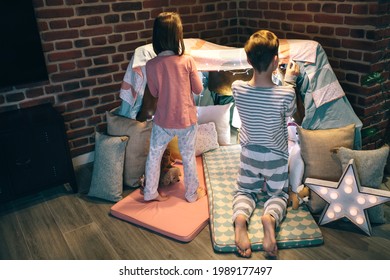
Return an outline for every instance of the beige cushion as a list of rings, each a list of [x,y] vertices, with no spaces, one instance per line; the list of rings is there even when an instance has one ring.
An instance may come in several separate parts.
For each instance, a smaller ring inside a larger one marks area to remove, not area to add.
[[[126,144],[129,138],[127,136],[113,137],[96,132],[95,139],[95,158],[94,160],[92,176],[90,188],[88,194],[90,196],[99,198],[114,202],[116,202],[122,199],[123,185],[123,173],[124,159]]]
[[[301,154],[305,164],[304,179],[309,178],[320,179],[338,182],[343,171],[337,159],[332,156],[333,149],[340,147],[344,147],[352,149],[354,141],[355,123],[344,127],[330,129],[312,130],[308,130],[298,127],[298,131],[301,147]],[[311,192],[311,196],[308,205],[310,209],[313,213],[318,213],[325,207],[326,203],[323,199],[313,192]]]
[[[152,125],[151,121],[140,122],[136,120],[117,115],[112,112],[106,112],[107,126],[107,134],[115,136],[120,136],[125,135],[129,137],[129,140],[126,147],[125,155],[124,170],[123,174],[124,178],[124,185],[131,187],[138,187],[140,176],[144,175],[147,156],[149,151],[150,139]]]
[[[355,164],[359,178],[361,186],[374,188],[380,190],[384,174],[384,170],[387,160],[389,152],[389,147],[390,146],[386,145],[378,149],[370,150],[352,150],[347,148],[341,147],[335,151],[335,154],[338,159],[343,170],[348,166],[350,159],[354,159]],[[370,222],[375,223],[385,223],[386,221],[384,213],[383,205],[379,205],[368,209],[368,213]]]

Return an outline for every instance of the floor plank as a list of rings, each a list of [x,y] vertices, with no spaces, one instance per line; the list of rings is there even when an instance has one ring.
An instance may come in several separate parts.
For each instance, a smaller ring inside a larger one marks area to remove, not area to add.
[[[113,248],[109,241],[104,236],[96,223],[91,223],[75,230],[65,233],[64,235],[69,245],[77,260],[116,260],[120,259],[120,258]]]
[[[23,234],[12,204],[11,203],[7,203],[0,206],[0,212],[0,251],[0,259],[4,260],[9,259],[17,259],[24,260],[33,259],[29,250]]]
[[[48,190],[43,193],[47,204],[57,224],[63,233],[74,230],[78,228],[92,223],[93,221],[87,210],[82,202],[79,198],[79,194],[75,194],[67,190],[62,186],[60,186],[55,188]]]
[[[51,213],[51,212],[42,195],[41,194],[36,196],[30,196],[20,200],[17,205],[15,214],[18,220],[28,247],[32,257],[32,259],[38,260],[57,259],[74,259],[73,255],[68,246],[60,229]]]

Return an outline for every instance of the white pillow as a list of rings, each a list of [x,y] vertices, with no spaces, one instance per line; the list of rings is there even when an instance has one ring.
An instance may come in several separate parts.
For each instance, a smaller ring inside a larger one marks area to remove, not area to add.
[[[229,103],[223,105],[197,106],[198,113],[198,124],[203,124],[211,122],[215,123],[218,139],[218,145],[231,145],[230,124],[230,108],[233,103]]]
[[[198,128],[196,138],[195,148],[196,156],[198,156],[204,153],[205,152],[215,149],[219,147],[218,141],[218,137],[214,122],[208,122],[210,123],[202,124],[198,125]]]

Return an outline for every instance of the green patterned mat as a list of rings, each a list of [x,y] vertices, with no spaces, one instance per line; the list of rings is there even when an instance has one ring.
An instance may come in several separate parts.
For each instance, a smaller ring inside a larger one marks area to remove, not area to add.
[[[235,186],[239,164],[240,152],[240,145],[233,145],[229,146],[222,146],[217,149],[203,154],[203,160],[205,179],[207,184],[210,216],[210,227],[213,246],[215,251],[222,252],[236,252],[236,248],[234,240],[234,229],[231,221],[233,193]],[[312,246],[323,244],[323,236],[317,224],[306,206],[301,205],[299,209],[293,211],[290,206],[285,220],[281,223],[277,229],[277,240],[278,248],[288,248]],[[263,249],[262,246],[263,232],[260,217],[262,214],[264,200],[261,200],[252,216],[249,228],[249,234],[252,244],[252,251],[259,251]]]

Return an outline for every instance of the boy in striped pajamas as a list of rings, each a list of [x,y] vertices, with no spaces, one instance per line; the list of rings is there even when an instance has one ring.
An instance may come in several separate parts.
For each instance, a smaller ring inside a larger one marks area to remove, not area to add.
[[[284,218],[286,213],[288,194],[288,135],[286,118],[293,115],[296,109],[296,100],[294,87],[296,78],[299,73],[299,67],[294,62],[290,62],[287,67],[283,86],[277,86],[272,81],[272,75],[279,65],[278,53],[279,41],[275,34],[266,30],[260,30],[252,35],[246,43],[244,48],[249,62],[254,70],[253,75],[250,81],[236,80],[232,85],[232,91],[241,121],[241,125],[239,137],[241,146],[240,167],[237,182],[237,186],[233,201],[233,214],[232,219],[235,229],[235,241],[238,252],[242,257],[251,257],[251,244],[247,231],[251,216],[258,200],[258,193],[265,192],[268,198],[264,205],[264,212],[261,218],[264,232],[263,248],[268,257],[277,257],[277,247],[275,233],[275,229]]]

